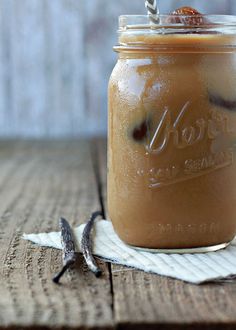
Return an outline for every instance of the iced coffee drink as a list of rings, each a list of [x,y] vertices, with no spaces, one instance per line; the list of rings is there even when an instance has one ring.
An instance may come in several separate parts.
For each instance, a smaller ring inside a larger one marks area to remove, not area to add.
[[[124,16],[120,17],[119,44],[115,49],[118,53],[118,61],[112,73],[109,85],[108,191],[108,202],[109,214],[116,232],[125,243],[136,247],[156,249],[180,249],[202,248],[215,250],[228,244],[236,234],[236,162],[235,158],[236,124],[236,18],[229,16],[196,17],[191,22],[191,17],[170,16],[161,16],[159,26],[150,25],[147,16]]]

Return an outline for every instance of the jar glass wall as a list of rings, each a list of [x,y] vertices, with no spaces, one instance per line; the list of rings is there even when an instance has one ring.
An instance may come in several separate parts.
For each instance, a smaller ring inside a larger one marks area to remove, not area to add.
[[[120,19],[119,44],[115,49],[118,53],[118,61],[112,73],[109,86],[108,180],[108,210],[115,230],[121,239],[128,244],[137,247],[155,249],[174,249],[180,252],[192,249],[204,251],[215,250],[228,244],[236,234],[236,164],[235,157],[236,129],[236,18],[232,16],[204,16],[204,22],[200,25],[172,23],[169,16],[162,16],[160,25],[150,25],[147,16],[122,16]]]

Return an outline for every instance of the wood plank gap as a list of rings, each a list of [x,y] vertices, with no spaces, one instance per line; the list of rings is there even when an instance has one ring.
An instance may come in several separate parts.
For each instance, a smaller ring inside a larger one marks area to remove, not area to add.
[[[100,171],[99,147],[99,146],[96,142],[97,139],[91,139],[90,143],[91,157],[93,165],[96,180],[99,199],[100,201],[102,214],[104,219],[106,219],[105,206],[106,202],[104,200],[105,193],[104,190],[102,178],[102,175]],[[110,284],[110,291],[112,299],[111,304],[112,314],[114,319],[114,299],[113,280],[111,263],[107,263],[108,265],[109,276]]]
[[[99,168],[98,148],[98,147],[96,143],[94,143],[93,138],[90,142],[90,147],[92,163],[94,171],[97,187],[98,197],[99,195],[99,201],[101,206],[101,210],[103,218],[105,219],[105,212],[103,198],[102,183],[101,174]]]

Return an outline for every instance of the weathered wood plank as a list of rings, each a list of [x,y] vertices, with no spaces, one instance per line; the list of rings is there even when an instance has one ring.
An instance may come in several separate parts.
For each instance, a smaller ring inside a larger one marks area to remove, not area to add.
[[[115,321],[119,329],[172,329],[230,329],[232,330],[236,328],[236,281],[231,283],[209,284],[198,286],[184,283],[184,282],[163,277],[134,270],[120,266],[112,266],[113,297]],[[106,198],[106,141],[101,140],[96,143],[98,152],[98,162],[100,165],[100,177],[103,196]]]
[[[69,272],[62,281],[63,285],[57,286],[51,280],[53,274],[61,268],[61,252],[56,250],[37,247],[21,239],[23,231],[27,233],[58,230],[58,220],[60,216],[64,216],[74,225],[84,222],[92,210],[100,209],[88,142],[69,142],[0,143],[0,214],[1,218],[0,225],[0,329],[43,329],[112,329],[113,327],[109,274],[106,265],[101,262],[101,266],[104,271],[102,279],[97,279],[87,269],[80,257],[75,268]]]
[[[14,121],[12,113],[12,58],[11,29],[12,21],[11,12],[12,6],[11,1],[0,1],[0,131],[1,136],[7,136],[11,134],[14,130],[12,125]]]
[[[88,129],[87,111],[85,105],[84,80],[86,76],[86,60],[84,54],[85,49],[84,38],[84,27],[86,19],[85,14],[85,2],[74,0],[59,0],[52,1],[44,0],[44,19],[41,23],[44,29],[44,66],[45,88],[47,99],[44,117],[46,130],[44,134],[47,136],[67,136],[72,137],[85,135]]]
[[[84,56],[84,2],[75,0],[57,0],[53,1],[43,0],[0,0],[0,60],[0,136],[45,137],[60,137],[67,136],[72,137],[82,135],[87,132],[87,120],[84,102],[84,77],[85,73]]]
[[[230,13],[235,15],[236,13],[236,4],[234,0],[230,0]]]
[[[109,77],[116,60],[116,55],[111,48],[118,42],[116,32],[119,14],[145,14],[144,0],[121,0],[117,1],[97,0],[90,1],[70,0],[0,0],[0,136],[6,137],[10,136],[35,137],[71,137],[106,132],[106,117],[107,85]],[[235,0],[217,0],[211,1],[187,0],[159,0],[160,9],[162,13],[167,13],[182,5],[191,5],[206,13],[236,13]]]

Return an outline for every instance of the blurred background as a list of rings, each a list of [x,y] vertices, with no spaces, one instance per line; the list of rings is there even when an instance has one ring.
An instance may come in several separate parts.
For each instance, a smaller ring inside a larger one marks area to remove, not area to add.
[[[107,118],[107,85],[110,73],[117,59],[111,48],[116,44],[117,17],[121,14],[145,14],[144,0],[15,0],[0,0],[0,138],[71,138],[75,137],[106,134]],[[236,0],[192,0],[159,0],[160,8],[162,13],[168,13],[174,9],[183,5],[189,5],[195,7],[204,13],[236,14]]]

